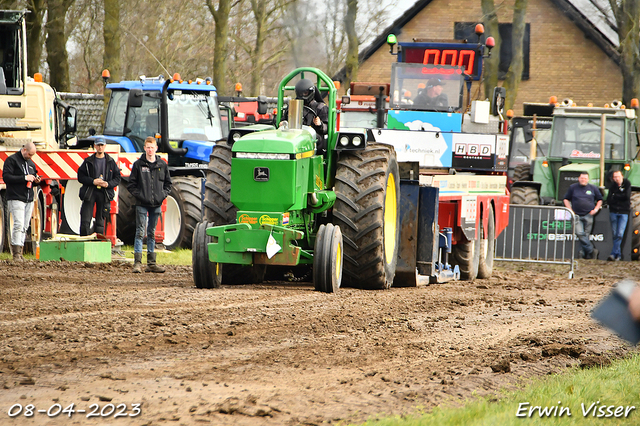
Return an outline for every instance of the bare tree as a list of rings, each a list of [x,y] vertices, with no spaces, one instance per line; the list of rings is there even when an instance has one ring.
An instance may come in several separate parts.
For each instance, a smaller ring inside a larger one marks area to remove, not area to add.
[[[348,45],[345,64],[346,74],[344,85],[345,85],[345,89],[350,86],[351,81],[357,80],[357,76],[359,64],[358,58],[359,48],[359,42],[356,30],[356,21],[358,6],[358,0],[347,0],[347,10],[345,14],[344,21],[345,31],[347,35]]]
[[[515,0],[512,28],[512,50],[511,62],[503,86],[506,90],[505,110],[513,109],[520,82],[522,77],[523,67],[523,43],[526,25],[525,18],[526,12],[527,0]]]
[[[71,90],[89,93],[101,93],[103,89],[103,82],[101,76],[103,68],[104,41],[103,32],[104,13],[103,0],[77,0],[67,13],[67,23],[74,22],[76,25],[67,25],[72,29],[68,44],[72,46],[69,50],[69,57],[71,80]]]
[[[317,22],[313,19],[314,15],[308,13],[310,6],[308,0],[299,0],[290,4],[283,19],[288,24],[284,30],[283,34],[286,39],[290,49],[291,58],[290,58],[292,65],[296,68],[313,64],[314,67],[318,64],[312,62],[314,58],[317,60],[317,50],[319,46],[313,41],[318,39],[319,33],[317,26]],[[329,2],[326,7],[330,7],[334,2]]]
[[[50,85],[60,91],[70,91],[70,86],[69,65],[67,51],[66,47],[67,37],[65,33],[65,19],[67,11],[72,4],[74,0],[48,0],[47,5],[47,21],[46,25],[47,33],[46,45],[47,49],[47,60],[50,72]]]
[[[214,44],[213,73],[213,81],[219,93],[224,94],[228,93],[226,82],[226,59],[228,48],[228,41],[229,29],[228,22],[230,12],[235,3],[230,0],[219,0],[217,10],[212,0],[206,0],[206,4],[215,21]]]
[[[27,49],[28,53],[27,58],[28,62],[27,67],[27,74],[33,76],[36,72],[40,72],[43,47],[43,21],[45,10],[45,0],[29,0],[27,6],[29,13],[25,17],[27,32]]]
[[[640,55],[639,51],[640,41],[640,32],[639,28],[640,16],[640,5],[637,0],[609,0],[610,5],[615,17],[617,30],[619,39],[620,65],[623,79],[622,96],[624,105],[629,105],[632,98],[640,97]]]
[[[483,20],[485,28],[485,34],[487,37],[492,36],[495,40],[495,46],[492,50],[490,58],[485,58],[484,63],[483,76],[485,97],[490,96],[494,87],[498,86],[498,75],[500,60],[500,46],[502,42],[499,32],[499,25],[494,0],[481,0],[481,5],[483,13]]]
[[[324,13],[319,15],[321,24],[320,25],[322,32],[323,49],[325,53],[325,63],[322,69],[329,74],[333,74],[343,66],[347,51],[347,33],[345,30],[345,13],[347,0],[341,0],[334,2],[330,2],[323,11]],[[353,16],[354,22],[357,17]]]
[[[341,0],[325,7],[321,16],[326,63],[325,72],[331,75],[335,74],[346,63],[347,75],[346,87],[349,82],[357,78],[357,70],[359,66],[358,58],[360,47],[379,35],[380,29],[385,27],[389,12],[397,4],[396,0],[384,3],[374,0]]]
[[[235,67],[240,67],[245,75],[250,75],[250,85],[244,92],[249,95],[259,95],[264,90],[266,70],[280,64],[289,48],[283,24],[286,14],[290,7],[297,0],[250,0],[242,4],[234,18],[234,30],[231,34],[235,45],[239,46],[242,50],[236,52],[242,63],[236,63]],[[248,62],[248,68],[243,64]]]

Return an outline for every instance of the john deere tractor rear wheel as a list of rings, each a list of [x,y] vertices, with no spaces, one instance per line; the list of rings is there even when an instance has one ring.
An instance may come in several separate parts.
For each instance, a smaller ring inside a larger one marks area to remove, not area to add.
[[[231,147],[222,141],[213,147],[208,168],[205,186],[204,212],[204,221],[213,222],[213,226],[223,225],[236,223],[236,217],[237,209],[230,200],[231,184],[231,166],[232,156]],[[222,269],[222,284],[250,284],[261,283],[264,279],[266,265],[256,265],[246,266],[230,264],[220,265]]]
[[[218,264],[210,262],[208,256],[208,250],[207,246],[211,241],[211,237],[205,234],[207,228],[214,225],[209,222],[204,221],[198,223],[195,227],[192,242],[192,264],[194,283],[197,288],[218,288],[221,284],[220,268]]]
[[[329,293],[336,293],[341,284],[342,276],[342,266],[343,258],[342,251],[343,241],[341,232],[339,227],[332,224],[320,225],[317,235],[314,250],[313,280],[316,290]]]
[[[631,260],[640,260],[640,192],[632,192],[631,197],[631,220],[630,222],[632,235],[631,246]]]
[[[398,165],[393,147],[377,143],[371,143],[362,151],[341,152],[337,165],[335,183],[336,201],[333,208],[333,223],[339,226],[344,240],[344,251],[343,284],[366,289],[387,289],[392,285],[396,270],[399,241],[399,219],[398,206],[400,194]]]

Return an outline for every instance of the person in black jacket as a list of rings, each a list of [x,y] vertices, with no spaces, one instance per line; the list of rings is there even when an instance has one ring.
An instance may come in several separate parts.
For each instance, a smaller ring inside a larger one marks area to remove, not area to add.
[[[612,261],[618,261],[622,259],[621,250],[621,244],[626,228],[630,211],[631,186],[630,181],[624,178],[621,171],[617,170],[612,173],[612,183],[608,190],[607,202],[610,212],[610,220],[613,238],[613,245],[611,253],[607,260]]]
[[[324,103],[321,95],[313,83],[307,79],[301,79],[295,84],[296,99],[303,100],[304,103],[302,124],[313,128],[316,133],[318,144],[318,151],[322,153],[326,152],[326,143],[324,138],[328,130],[328,106]],[[283,111],[281,123],[288,120],[288,109]]]
[[[106,141],[103,137],[95,138],[94,145],[96,152],[91,156],[86,158],[78,170],[78,180],[82,185],[79,195],[83,201],[80,213],[80,235],[85,236],[89,234],[94,205],[96,209],[95,220],[95,233],[104,234],[105,226],[105,219],[108,215],[110,210],[110,203],[115,197],[115,189],[119,185],[121,178],[120,171],[114,159],[105,153]]]
[[[3,179],[6,185],[6,195],[8,211],[13,216],[13,224],[11,236],[11,248],[14,261],[23,261],[23,248],[34,205],[34,195],[33,184],[39,184],[41,180],[37,173],[36,165],[31,159],[36,153],[36,145],[32,142],[28,142],[22,147],[20,151],[8,157],[4,164],[3,171]]]
[[[171,180],[167,163],[156,155],[157,149],[157,140],[153,137],[146,137],[144,146],[145,152],[139,159],[134,162],[127,187],[129,191],[136,199],[136,232],[134,240],[134,260],[133,273],[142,273],[142,244],[146,225],[147,231],[147,265],[146,272],[162,273],[166,270],[156,264],[155,241],[155,231],[158,219],[161,213],[161,204],[171,191]]]

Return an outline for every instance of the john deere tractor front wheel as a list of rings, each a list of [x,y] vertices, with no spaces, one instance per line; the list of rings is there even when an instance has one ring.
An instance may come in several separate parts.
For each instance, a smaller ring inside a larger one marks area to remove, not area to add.
[[[362,151],[341,152],[337,163],[335,183],[336,201],[333,208],[333,223],[339,226],[343,236],[344,250],[343,284],[366,289],[388,289],[393,282],[396,270],[399,241],[399,217],[398,206],[400,194],[398,165],[393,147],[377,143],[371,143]]]
[[[205,234],[207,228],[213,226],[212,223],[204,221],[198,223],[195,227],[192,237],[192,266],[194,283],[197,288],[219,288],[221,283],[220,265],[209,261],[208,254],[208,245],[211,241],[211,237]]]
[[[342,235],[339,227],[332,224],[322,225],[319,228],[316,239],[314,250],[313,279],[316,290],[329,293],[336,293],[341,284],[343,270],[342,266],[343,258],[342,250],[343,242]]]

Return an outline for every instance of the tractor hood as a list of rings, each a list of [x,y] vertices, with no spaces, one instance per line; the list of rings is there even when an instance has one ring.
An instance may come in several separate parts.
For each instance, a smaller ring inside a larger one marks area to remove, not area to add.
[[[307,153],[315,150],[315,133],[306,129],[289,129],[287,130],[273,130],[249,133],[238,140],[233,144],[232,152],[260,153],[291,154],[294,159],[296,154],[300,154]]]

